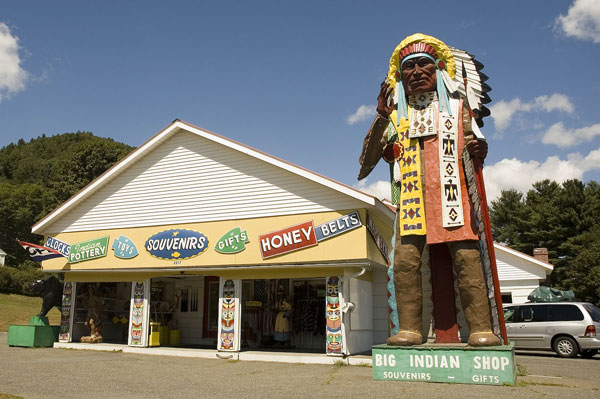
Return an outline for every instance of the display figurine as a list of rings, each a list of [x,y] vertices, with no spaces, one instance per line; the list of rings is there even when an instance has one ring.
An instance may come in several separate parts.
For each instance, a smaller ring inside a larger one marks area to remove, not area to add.
[[[378,98],[377,115],[364,140],[360,163],[359,181],[367,176],[382,157],[390,166],[392,201],[396,206],[396,214],[391,262],[393,269],[390,288],[392,314],[397,325],[393,329],[394,334],[387,339],[388,345],[403,346],[418,345],[424,342],[422,330],[422,308],[421,263],[425,246],[447,245],[454,268],[465,318],[470,331],[468,342],[469,346],[488,346],[501,344],[497,301],[491,300],[495,295],[493,285],[488,277],[493,275],[495,270],[490,271],[489,250],[491,235],[482,234],[482,218],[479,200],[475,192],[474,180],[467,175],[474,170],[481,184],[481,170],[464,163],[472,162],[479,166],[487,154],[487,144],[478,127],[483,125],[482,118],[489,115],[489,110],[482,105],[490,101],[487,91],[491,90],[484,82],[488,77],[479,71],[484,67],[465,51],[450,47],[433,37],[418,33],[404,39],[395,49],[390,60],[387,78],[381,86]]]
[[[278,293],[278,300],[276,306],[277,312],[274,329],[275,333],[274,338],[278,345],[288,347],[290,346],[290,321],[292,308],[291,306],[289,297],[285,296],[283,290]]]
[[[101,343],[103,339],[100,333],[103,328],[102,317],[103,308],[102,305],[102,301],[97,295],[97,288],[92,283],[88,287],[87,309],[85,325],[90,329],[90,335],[81,338],[81,342],[92,343]]]
[[[63,284],[55,276],[51,276],[42,280],[37,280],[33,282],[31,288],[33,293],[42,297],[43,298],[41,310],[38,315],[40,317],[45,317],[50,310],[55,306],[60,310],[62,304]]]
[[[80,341],[83,343],[101,343],[103,342],[103,338],[100,333],[100,328],[102,327],[97,326],[93,318],[89,318],[85,323],[85,324],[90,330],[90,335],[81,337]]]

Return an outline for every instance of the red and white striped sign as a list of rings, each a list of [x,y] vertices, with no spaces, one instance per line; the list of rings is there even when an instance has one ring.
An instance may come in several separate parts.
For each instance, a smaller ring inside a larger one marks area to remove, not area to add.
[[[312,220],[298,225],[293,226],[277,231],[265,234],[259,236],[259,242],[262,258],[265,259],[316,245],[318,244]]]

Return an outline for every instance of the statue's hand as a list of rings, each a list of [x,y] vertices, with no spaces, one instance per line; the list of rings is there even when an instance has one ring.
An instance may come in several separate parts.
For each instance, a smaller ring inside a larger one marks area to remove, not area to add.
[[[487,155],[488,149],[488,143],[484,140],[479,140],[475,139],[469,142],[468,142],[466,146],[469,153],[472,157],[477,158],[485,159]]]
[[[382,117],[388,118],[394,109],[394,105],[392,99],[393,90],[392,89],[387,81],[384,81],[381,86],[380,92],[377,99],[378,103],[377,107],[377,111]]]

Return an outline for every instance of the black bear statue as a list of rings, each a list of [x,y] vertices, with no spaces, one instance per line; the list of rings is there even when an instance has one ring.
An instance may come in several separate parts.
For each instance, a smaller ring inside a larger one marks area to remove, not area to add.
[[[32,283],[32,292],[37,295],[42,297],[43,299],[41,310],[38,316],[45,317],[50,310],[55,306],[60,309],[62,303],[63,283],[59,281],[59,279],[53,276],[47,278],[42,280],[38,280]]]

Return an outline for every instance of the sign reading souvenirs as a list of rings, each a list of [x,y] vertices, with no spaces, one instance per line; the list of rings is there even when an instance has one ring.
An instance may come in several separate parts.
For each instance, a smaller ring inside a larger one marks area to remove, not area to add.
[[[262,258],[265,259],[305,248],[313,246],[318,244],[312,220],[301,224],[289,227],[284,229],[259,236],[260,247]]]
[[[55,250],[65,257],[69,257],[70,248],[70,244],[68,244],[62,241],[50,236],[48,236],[45,246],[48,248],[50,248]]]
[[[355,211],[351,213],[320,225],[316,226],[315,231],[317,239],[319,242],[338,235],[342,234],[359,227],[362,226],[358,211]]]
[[[99,238],[87,241],[72,245],[71,244],[68,260],[69,263],[75,263],[89,260],[106,256],[108,246],[109,236]]]
[[[499,346],[464,350],[464,347],[443,347],[423,346],[407,348],[402,348],[385,345],[375,345],[372,349],[373,376],[374,380],[397,380],[456,383],[494,385],[515,385],[516,371],[513,354],[513,348],[508,346]]]
[[[232,229],[228,232],[223,235],[218,241],[215,246],[215,250],[220,253],[227,254],[232,254],[240,252],[245,249],[245,244],[249,242],[247,231],[241,231],[241,227],[237,227]]]
[[[145,243],[145,248],[150,255],[159,259],[172,260],[188,259],[197,256],[202,253],[208,248],[209,240],[204,234],[196,231],[184,229],[172,229],[153,234]]]
[[[115,257],[124,259],[128,259],[133,258],[138,255],[138,251],[135,245],[132,240],[125,236],[122,235],[113,241],[112,249],[114,252]]]

